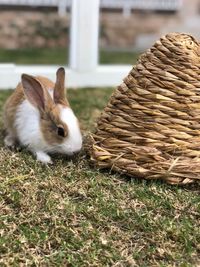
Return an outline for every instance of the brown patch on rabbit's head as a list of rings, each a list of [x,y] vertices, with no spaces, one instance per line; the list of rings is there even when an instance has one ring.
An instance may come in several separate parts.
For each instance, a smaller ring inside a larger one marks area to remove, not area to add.
[[[46,142],[50,145],[54,145],[63,143],[65,139],[68,135],[68,127],[60,118],[60,111],[62,106],[70,106],[66,98],[65,93],[64,80],[65,82],[65,73],[64,68],[59,68],[57,72],[57,76],[56,81],[53,92],[53,96],[51,96],[47,88],[49,88],[40,82],[45,82],[46,78],[38,77],[38,78],[25,74],[22,75],[22,83],[24,91],[25,96],[32,105],[38,109],[40,116],[40,128],[43,136]],[[50,81],[47,79],[48,83]]]

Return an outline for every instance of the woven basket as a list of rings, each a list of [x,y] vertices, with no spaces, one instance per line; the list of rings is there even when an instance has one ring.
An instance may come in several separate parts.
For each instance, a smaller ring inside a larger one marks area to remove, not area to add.
[[[107,168],[127,174],[133,177],[149,179],[161,179],[171,184],[186,184],[200,179],[200,62],[200,45],[193,37],[185,34],[172,33],[163,37],[155,43],[153,47],[142,54],[136,64],[122,83],[115,91],[111,97],[107,106],[98,121],[96,133],[92,135],[91,145],[89,151],[93,163],[100,168]]]

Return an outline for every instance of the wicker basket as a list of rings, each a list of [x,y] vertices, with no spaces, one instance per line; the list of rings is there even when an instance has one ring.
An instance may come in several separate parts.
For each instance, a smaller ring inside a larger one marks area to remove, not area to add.
[[[149,179],[161,179],[171,184],[185,184],[200,180],[200,63],[200,45],[193,37],[185,34],[172,33],[163,37],[155,43],[153,47],[142,54],[136,64],[122,83],[115,91],[111,97],[107,106],[98,121],[96,133],[92,135],[91,145],[89,151],[91,158],[95,165],[101,168],[107,168],[127,174],[133,177]]]

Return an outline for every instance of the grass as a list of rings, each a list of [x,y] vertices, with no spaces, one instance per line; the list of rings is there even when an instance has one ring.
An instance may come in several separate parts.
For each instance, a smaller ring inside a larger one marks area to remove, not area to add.
[[[32,155],[25,150],[18,152],[9,150],[3,147],[3,137],[1,134],[0,144],[0,266],[122,266],[180,266],[185,267],[200,265],[200,184],[183,187],[170,186],[157,181],[150,182],[131,179],[107,172],[101,172],[91,167],[85,154],[83,153],[73,160],[68,160],[64,157],[54,157],[54,165],[48,167],[36,162]],[[113,90],[108,88],[102,89],[69,90],[68,95],[74,110],[81,122],[85,134],[89,131],[94,129],[96,119],[107,102]],[[2,106],[11,91],[0,92],[0,117],[2,114]]]
[[[49,49],[41,48],[40,49],[36,48],[26,48],[28,49],[14,50],[0,49],[0,57],[1,63],[5,62],[8,63],[13,62],[17,64],[52,64],[65,65],[68,60],[68,51],[66,51],[66,48],[53,48]],[[100,51],[100,63],[105,64],[111,63],[116,64],[133,64],[135,61],[138,55],[137,53],[128,52],[110,51],[106,51],[102,50],[104,51]]]

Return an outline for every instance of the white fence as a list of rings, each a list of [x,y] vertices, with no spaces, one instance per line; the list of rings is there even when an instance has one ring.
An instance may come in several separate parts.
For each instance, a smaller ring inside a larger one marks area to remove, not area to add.
[[[67,9],[71,4],[71,0],[0,0],[0,6],[23,6],[40,7],[56,7],[58,8],[58,12],[61,16],[65,14]]]
[[[181,6],[182,2],[182,0],[101,0],[101,7],[108,8],[119,8],[123,10],[124,15],[128,16],[132,12],[130,11],[134,9],[145,10],[155,10],[174,11],[179,10]]]
[[[66,70],[67,76],[66,85],[72,87],[84,87],[88,86],[92,87],[101,86],[114,86],[118,85],[131,69],[131,66],[125,65],[98,65],[98,43],[99,21],[99,16],[100,0],[72,0],[72,17],[70,35],[70,63],[68,68],[66,65]],[[43,75],[55,81],[55,74],[58,66],[47,66],[41,65],[37,66],[29,65],[16,65],[12,63],[10,64],[0,64],[0,89],[14,88],[19,81],[22,73],[26,73],[34,75]],[[140,3],[149,2],[156,2],[161,4],[164,0],[141,0]],[[26,1],[30,3],[38,4],[40,0]],[[17,0],[24,4],[25,0]],[[120,0],[113,0],[116,4]],[[129,2],[124,0],[121,3]],[[14,3],[15,0],[9,1]],[[134,0],[133,3],[139,1]],[[0,0],[1,4],[3,0]],[[7,0],[3,2],[9,2]],[[164,1],[168,3],[168,0]],[[52,1],[52,3],[57,1]],[[60,0],[56,2],[63,1]],[[102,5],[103,1],[101,1]]]
[[[130,15],[131,11],[131,10],[135,9],[150,10],[160,10],[173,11],[178,10],[181,6],[181,0],[101,0],[100,3],[100,7],[103,8],[122,9],[124,14],[126,15]],[[43,6],[52,7],[57,7],[60,15],[64,15],[65,14],[68,7],[70,7],[73,0],[0,0],[0,5],[5,5],[10,6],[8,5],[19,6],[30,6],[39,7]]]
[[[69,87],[77,88],[78,87],[115,86],[120,83],[125,76],[130,70],[132,66],[114,65],[98,65],[98,43],[99,21],[99,0],[72,0],[72,17],[70,35],[70,62],[69,67],[66,65],[66,71],[67,75],[66,84]],[[40,75],[48,77],[50,79],[55,80],[55,73],[58,66],[50,66],[40,65],[36,66],[32,65],[16,65],[12,63],[10,64],[0,64],[0,89],[15,88],[20,79],[22,73],[26,73],[34,75]]]

